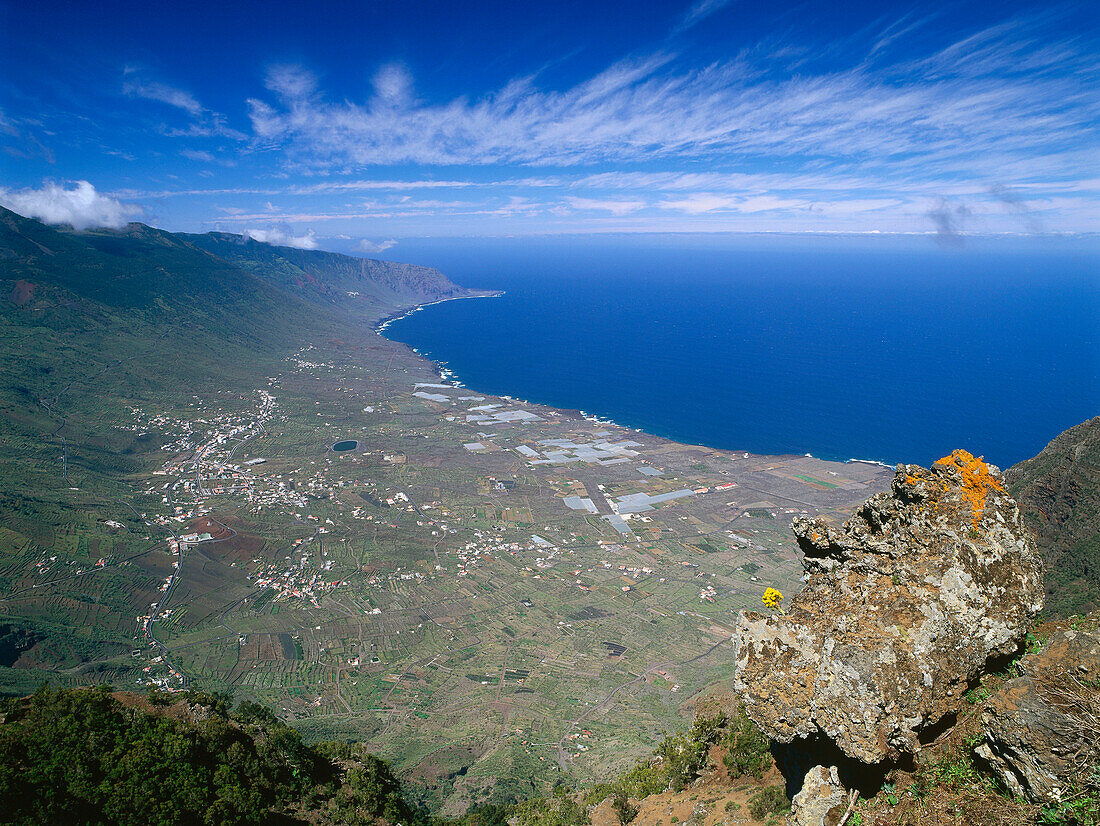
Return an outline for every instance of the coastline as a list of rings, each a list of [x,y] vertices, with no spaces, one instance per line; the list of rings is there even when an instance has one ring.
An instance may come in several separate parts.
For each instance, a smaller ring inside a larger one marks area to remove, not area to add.
[[[441,381],[455,387],[467,387],[464,383],[445,361],[430,358],[408,343],[389,338],[383,334],[390,325],[428,307],[450,301],[478,298],[495,298],[505,295],[506,291],[500,290],[478,295],[455,296],[423,303],[385,317],[376,323],[373,331],[392,343],[402,346],[418,357],[431,365],[435,374]],[[548,408],[563,414],[575,415],[594,424],[610,426],[654,436],[671,441],[677,441],[670,437],[648,432],[636,427],[620,424],[609,418],[580,409],[561,408],[547,403],[518,398],[508,394],[489,394],[506,400]]]
[[[696,653],[712,651],[732,634],[725,609],[752,608],[768,584],[795,594],[802,571],[787,525],[792,515],[814,513],[842,521],[869,494],[887,489],[893,474],[879,467],[810,459],[798,453],[755,453],[688,443],[574,408],[527,400],[533,394],[481,389],[481,380],[467,385],[450,368],[405,341],[388,337],[381,322],[376,328],[386,376],[372,389],[413,435],[396,444],[392,428],[379,431],[383,451],[399,450],[401,473],[383,472],[381,485],[410,492],[385,519],[396,528],[400,510],[426,531],[439,529],[433,520],[446,516],[445,529],[426,543],[439,554],[425,556],[423,588],[442,604],[452,581],[471,595],[460,610],[491,612],[470,626],[476,646],[463,639],[452,643],[457,650],[477,650],[477,665],[426,676],[438,694],[478,710],[494,708],[495,685],[473,699],[461,673],[527,666],[505,653],[526,612],[524,601],[494,601],[503,571],[515,567],[523,592],[559,609],[527,619],[531,632],[557,639],[557,621],[593,606],[603,606],[591,633],[613,637],[642,599],[668,626],[632,639],[634,658],[677,665],[658,687],[690,697],[713,682],[709,664]],[[568,699],[591,679],[567,672],[559,678],[562,692],[547,696],[531,720],[549,718],[556,730],[536,745],[548,769],[592,782],[602,775],[590,757],[603,761],[619,750],[640,748],[632,739],[592,743],[590,752],[570,748],[575,712]],[[416,744],[452,745],[469,736],[469,725],[463,720],[439,724],[414,722],[407,736]],[[679,704],[660,707],[659,723],[670,726],[681,718]],[[430,764],[418,755],[398,767],[403,774],[423,773]],[[481,531],[480,512],[503,524],[508,533]],[[458,531],[476,531],[468,546],[460,534],[454,547],[442,538]],[[435,510],[413,513],[414,489]],[[476,759],[500,753],[497,739],[492,739]],[[441,811],[462,794],[443,788]],[[394,315],[402,318],[436,301]],[[489,410],[499,410],[503,418],[491,422]],[[600,659],[612,671],[617,658]],[[612,457],[603,451],[617,448],[623,453]],[[530,712],[516,705],[517,719]]]
[[[812,458],[821,458],[809,452],[784,454],[764,453],[742,448],[725,448],[699,442],[686,441],[675,435],[655,432],[627,424],[622,424],[606,416],[583,409],[565,408],[546,402],[520,398],[504,393],[491,393],[473,388],[478,391],[512,401],[548,408],[563,414],[575,415],[594,424],[614,427],[654,437],[678,444],[693,445],[710,449],[761,456],[768,455],[801,455]],[[406,348],[416,356],[431,365],[434,373],[441,381],[456,387],[468,387],[446,362],[429,357],[409,343],[387,337],[383,334],[390,325],[428,307],[450,301],[477,298],[495,298],[505,295],[505,290],[494,291],[484,291],[485,294],[456,296],[423,303],[385,317],[374,325],[374,332],[388,341]],[[872,465],[892,470],[896,465],[882,460],[850,457],[846,458],[828,458],[823,460],[846,464],[853,463]]]
[[[454,296],[417,304],[407,309],[397,311],[378,320],[374,326],[374,331],[380,335],[393,323],[409,316],[427,307],[451,301],[482,298],[494,298],[503,296],[506,292],[500,289],[495,291],[481,291],[477,294]]]

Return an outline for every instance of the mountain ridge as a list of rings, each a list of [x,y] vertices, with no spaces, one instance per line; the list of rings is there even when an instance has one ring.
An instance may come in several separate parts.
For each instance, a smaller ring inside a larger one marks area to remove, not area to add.
[[[1047,564],[1047,611],[1054,617],[1098,610],[1100,606],[1100,492],[1095,484],[1100,475],[1100,415],[1060,433],[1036,456],[1010,467],[1005,473],[1010,494],[1020,503],[1025,519]]]
[[[325,251],[282,247],[257,241],[247,236],[217,232],[195,235],[183,235],[189,242],[202,249],[271,279],[289,291],[324,303],[354,309],[358,303],[370,308],[358,311],[376,322],[394,310],[433,301],[496,294],[492,291],[471,290],[457,286],[435,268],[351,256]],[[380,309],[373,309],[372,302]]]

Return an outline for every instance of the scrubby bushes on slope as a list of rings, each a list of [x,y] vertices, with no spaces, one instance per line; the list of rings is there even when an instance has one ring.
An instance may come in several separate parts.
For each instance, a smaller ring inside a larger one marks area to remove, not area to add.
[[[717,745],[722,752],[721,759],[730,777],[750,777],[760,780],[773,764],[768,740],[739,706],[732,717],[724,713],[697,717],[690,730],[669,735],[657,748],[652,757],[624,773],[614,781],[597,784],[581,794],[571,794],[560,787],[552,797],[532,800],[519,804],[515,810],[517,826],[580,826],[589,822],[586,806],[593,806],[609,798],[621,823],[631,823],[638,809],[629,802],[668,791],[679,792],[711,769],[711,749]],[[777,787],[760,800],[760,805],[768,814],[785,811],[789,804],[781,787]]]
[[[400,787],[383,761],[336,743],[312,748],[264,707],[246,701],[231,713],[225,696],[193,694],[167,704],[162,697],[152,697],[148,707],[163,707],[154,713],[130,706],[146,705],[141,699],[129,694],[127,706],[105,689],[61,690],[42,688],[29,698],[4,701],[0,713],[0,824],[114,824],[129,826],[253,824],[296,821],[295,814],[308,813],[312,822],[353,824],[414,823],[418,818],[401,797]]]

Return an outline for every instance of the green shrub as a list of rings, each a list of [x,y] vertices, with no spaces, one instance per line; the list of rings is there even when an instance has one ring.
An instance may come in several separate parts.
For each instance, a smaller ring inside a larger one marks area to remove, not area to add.
[[[728,750],[723,760],[730,777],[751,776],[759,780],[772,764],[769,741],[760,729],[745,714],[743,706],[739,705],[736,714],[728,724],[728,730],[721,744]]]
[[[463,816],[456,821],[451,822],[450,826],[507,826],[512,810],[512,806],[490,803],[480,803],[471,806]]]
[[[630,804],[628,798],[623,793],[619,792],[612,796],[612,807],[619,819],[620,823],[625,825],[631,823],[637,816],[638,812],[638,808]]]
[[[565,789],[559,787],[551,797],[534,799],[518,804],[515,809],[516,826],[586,826],[590,821],[585,807],[577,802]]]
[[[776,785],[763,788],[749,798],[749,811],[756,820],[762,820],[771,815],[781,814],[789,811],[790,805],[783,786]]]

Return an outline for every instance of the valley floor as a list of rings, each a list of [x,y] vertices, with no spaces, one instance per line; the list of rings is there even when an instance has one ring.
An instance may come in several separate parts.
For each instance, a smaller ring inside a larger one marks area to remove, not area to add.
[[[4,621],[41,620],[0,668],[0,686],[25,691],[37,681],[221,689],[261,700],[315,739],[360,739],[395,765],[424,800],[453,815],[487,795],[527,797],[558,781],[602,778],[651,751],[668,731],[685,726],[697,691],[732,674],[730,635],[737,610],[757,607],[766,586],[791,594],[799,588],[800,554],[787,528],[793,515],[820,514],[837,521],[890,481],[892,471],[872,464],[827,462],[800,456],[761,456],[674,443],[573,413],[485,394],[441,380],[431,364],[371,331],[347,339],[307,342],[245,387],[192,387],[161,407],[154,392],[123,401],[103,427],[148,445],[145,470],[130,475],[131,494],[97,525],[104,536],[149,537],[124,554],[107,540],[90,547],[73,535],[71,553],[41,540],[8,552],[3,562],[10,587],[0,601]],[[62,657],[48,627],[68,613],[114,646]],[[355,441],[353,450],[330,450],[339,441]]]

